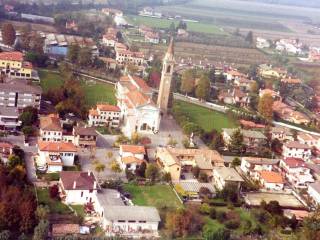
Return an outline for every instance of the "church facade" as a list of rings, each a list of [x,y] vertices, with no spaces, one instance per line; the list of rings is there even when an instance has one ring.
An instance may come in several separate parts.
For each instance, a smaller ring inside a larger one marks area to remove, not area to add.
[[[171,40],[168,50],[163,61],[163,68],[157,103],[154,103],[152,99],[153,95],[152,89],[148,86],[144,80],[138,77],[129,75],[121,77],[116,86],[116,92],[117,104],[120,109],[120,120],[122,127],[122,131],[128,138],[135,132],[142,134],[154,134],[158,133],[160,125],[161,115],[167,113],[170,92],[173,70],[174,65],[173,50],[173,41]]]

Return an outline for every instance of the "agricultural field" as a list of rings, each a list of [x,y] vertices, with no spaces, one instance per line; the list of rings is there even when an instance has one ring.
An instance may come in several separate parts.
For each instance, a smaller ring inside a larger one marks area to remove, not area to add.
[[[194,104],[188,103],[181,101],[175,101],[175,107],[178,107],[183,111],[189,116],[191,121],[197,124],[202,127],[205,131],[209,132],[213,130],[214,129],[218,131],[219,132],[221,132],[222,128],[233,128],[237,126],[238,125],[236,121],[237,120],[231,119],[225,114],[199,106]]]
[[[202,62],[206,61],[210,63],[218,63],[225,62],[238,66],[247,67],[253,64],[260,64],[263,62],[268,62],[268,56],[261,52],[256,49],[218,46],[201,44],[185,42],[177,42],[175,45],[175,53],[176,63],[181,62],[181,59],[185,61],[190,58],[196,63]],[[147,54],[150,51],[157,55],[161,56],[165,53],[167,46],[159,45],[142,44],[138,44],[140,49]]]
[[[170,25],[173,23],[177,26],[179,22],[179,20],[160,19],[156,18],[145,17],[136,15],[129,15],[126,19],[128,22],[136,26],[143,25],[145,25],[154,28],[169,29]],[[223,29],[218,27],[213,24],[209,23],[191,22],[187,22],[188,30],[189,31],[193,32],[197,32],[213,34],[226,34],[223,30]]]

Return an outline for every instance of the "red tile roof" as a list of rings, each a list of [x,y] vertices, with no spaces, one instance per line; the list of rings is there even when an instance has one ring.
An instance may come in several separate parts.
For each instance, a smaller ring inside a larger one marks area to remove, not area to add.
[[[134,145],[120,145],[120,150],[122,150],[124,152],[129,152],[135,154],[144,154],[146,153],[145,148],[144,146]]]
[[[107,111],[116,112],[120,112],[120,108],[118,106],[107,104],[97,104],[97,109],[99,109],[101,111]]]
[[[129,164],[136,163],[140,165],[143,161],[144,162],[146,161],[137,158],[133,156],[127,156],[129,157],[124,157],[121,159],[124,164]]]
[[[39,140],[38,145],[40,151],[51,152],[77,152],[77,149],[73,143],[67,142],[44,142],[40,141]]]
[[[297,141],[291,141],[289,142],[288,142],[284,145],[288,148],[292,148],[303,149],[311,149],[311,147],[305,144],[300,143]]]
[[[290,157],[291,158],[287,158],[282,161],[290,168],[296,168],[303,167],[307,167],[306,163],[301,159],[300,158],[296,158]]]
[[[261,178],[265,180],[266,182],[271,183],[284,183],[283,180],[283,178],[281,174],[276,172],[270,171],[260,171],[260,174]]]
[[[126,95],[131,104],[137,107],[138,106],[144,105],[150,103],[152,104],[152,100],[150,98],[139,91],[134,91],[127,93],[127,95]]]
[[[92,172],[88,172],[68,171],[62,171],[60,174],[60,179],[65,190],[90,190],[97,189],[96,179],[93,173]]]
[[[0,53],[0,60],[15,61],[23,62],[21,61],[23,61],[23,57],[24,57],[23,53],[19,52],[15,51],[17,52],[4,52]]]

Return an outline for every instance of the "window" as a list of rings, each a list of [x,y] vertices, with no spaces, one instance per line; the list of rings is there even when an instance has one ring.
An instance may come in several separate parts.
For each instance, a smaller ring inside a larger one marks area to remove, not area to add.
[[[127,221],[123,220],[118,220],[119,223],[125,223]]]
[[[83,197],[83,191],[81,191],[81,197]]]
[[[167,69],[166,73],[170,73],[171,71],[171,67],[170,64],[167,68]]]

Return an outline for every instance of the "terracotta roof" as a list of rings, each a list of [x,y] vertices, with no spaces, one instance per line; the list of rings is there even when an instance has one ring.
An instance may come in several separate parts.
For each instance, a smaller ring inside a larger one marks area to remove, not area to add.
[[[74,131],[75,135],[79,135],[92,136],[97,136],[97,133],[94,127],[74,127]]]
[[[13,61],[17,61],[21,62],[23,61],[23,57],[24,57],[23,53],[19,52],[15,51],[17,52],[4,52],[0,53],[0,59],[2,60]]]
[[[135,76],[132,76],[133,81],[134,80],[141,90],[146,91],[151,91],[151,89],[143,79]]]
[[[109,111],[116,112],[120,112],[120,108],[118,106],[107,104],[97,104],[97,109],[99,109],[101,111]]]
[[[303,82],[299,79],[289,78],[285,78],[281,79],[281,82],[292,84],[300,84]]]
[[[129,157],[125,157],[121,158],[121,161],[126,164],[130,164],[134,163],[141,164],[142,162],[146,162],[145,161],[137,158],[133,156],[127,156]]]
[[[40,151],[53,152],[77,152],[77,150],[74,144],[69,142],[44,142],[40,141],[39,140],[38,145]]]
[[[62,131],[62,129],[58,115],[52,114],[50,114],[50,115],[42,117],[40,117],[40,128],[41,130],[50,131]]]
[[[139,91],[133,91],[126,94],[126,95],[131,104],[132,104],[137,107],[138,106],[144,105],[149,103],[152,104],[153,104],[152,100],[150,98]]]
[[[13,148],[13,144],[12,144],[8,142],[0,142],[0,148]]]
[[[134,145],[120,145],[120,150],[122,150],[124,152],[130,152],[134,154],[144,154],[146,153],[145,148],[144,146]]]
[[[276,172],[270,171],[260,171],[260,174],[261,178],[265,180],[266,182],[271,183],[284,183],[283,180],[283,178],[281,174]]]
[[[60,174],[60,179],[65,190],[90,190],[97,189],[96,179],[93,173],[91,172],[68,171],[62,171]]]
[[[311,149],[311,147],[305,144],[300,143],[297,141],[292,141],[288,142],[284,145],[289,148],[305,149]]]
[[[89,111],[89,115],[94,116],[99,116],[99,114],[97,110],[95,109],[90,109]]]
[[[80,232],[80,228],[79,224],[52,224],[52,235],[56,237],[57,236],[64,236],[70,234],[79,234]]]
[[[290,168],[306,167],[307,167],[306,163],[300,158],[296,158],[290,157],[283,160],[283,162]]]

